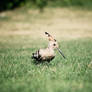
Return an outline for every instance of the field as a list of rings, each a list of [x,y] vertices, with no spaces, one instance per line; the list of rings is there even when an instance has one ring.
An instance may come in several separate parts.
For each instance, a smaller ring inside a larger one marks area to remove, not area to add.
[[[0,92],[92,92],[92,11],[85,10],[79,9],[67,8],[47,8],[46,7],[45,12],[41,13],[40,14],[38,10],[33,10],[22,8],[21,9],[17,9],[11,12],[12,11],[2,12],[0,15]],[[60,48],[63,52],[67,58],[68,59],[63,59],[57,51],[56,52],[56,56],[54,60],[53,60],[49,63],[45,63],[36,65],[32,59],[31,58],[31,54],[37,50],[39,48],[43,48],[47,47],[48,44],[48,40],[44,33],[46,31],[53,35],[57,40],[60,46]]]

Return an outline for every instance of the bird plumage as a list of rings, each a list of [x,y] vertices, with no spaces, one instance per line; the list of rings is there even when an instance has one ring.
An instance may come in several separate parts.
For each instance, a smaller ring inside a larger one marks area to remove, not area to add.
[[[45,48],[47,49],[40,49],[37,51],[35,52],[37,53],[33,53],[32,57],[37,61],[46,61],[50,62],[53,58],[54,60],[55,55],[54,50],[50,48]]]
[[[36,61],[43,62],[45,61],[50,62],[53,58],[54,60],[55,55],[55,51],[53,50],[58,49],[58,45],[56,41],[49,33],[45,32],[45,33],[48,37],[49,41],[48,47],[44,49],[40,49],[36,51],[36,52],[32,54],[32,58],[36,60]]]

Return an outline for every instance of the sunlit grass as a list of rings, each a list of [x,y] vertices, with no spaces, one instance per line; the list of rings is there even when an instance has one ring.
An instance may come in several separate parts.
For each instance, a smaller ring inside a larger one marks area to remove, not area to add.
[[[36,92],[34,91],[41,92],[52,92],[63,91],[67,92],[71,91],[80,92],[87,92],[85,91],[91,92],[92,88],[91,89],[92,73],[92,64],[89,68],[89,65],[92,61],[92,50],[91,52],[92,46],[92,39],[85,39],[59,42],[60,46],[60,47],[67,58],[66,60],[61,57],[57,51],[55,59],[48,64],[49,63],[39,64],[37,66],[31,58],[31,56],[32,52],[33,52],[42,46],[44,42],[42,41],[41,40],[39,44],[37,41],[26,41],[26,43],[25,44],[25,40],[21,39],[21,42],[17,42],[17,37],[13,42],[7,43],[6,47],[3,47],[6,43],[2,43],[0,44],[4,44],[0,46],[0,89],[2,92],[9,91],[7,92],[14,91],[14,92],[17,91],[23,92],[28,91]],[[45,45],[42,47],[46,47],[46,43]],[[30,48],[29,46],[30,44]]]

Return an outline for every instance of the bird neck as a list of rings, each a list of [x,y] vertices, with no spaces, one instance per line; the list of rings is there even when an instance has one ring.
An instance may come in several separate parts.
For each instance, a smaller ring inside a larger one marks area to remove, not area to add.
[[[48,49],[54,51],[54,48],[52,47],[48,47]]]

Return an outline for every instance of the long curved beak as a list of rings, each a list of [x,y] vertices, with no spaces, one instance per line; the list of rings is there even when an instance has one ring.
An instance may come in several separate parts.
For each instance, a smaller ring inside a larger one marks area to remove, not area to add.
[[[58,52],[62,55],[65,60],[66,58],[62,52],[59,48],[57,48]]]

